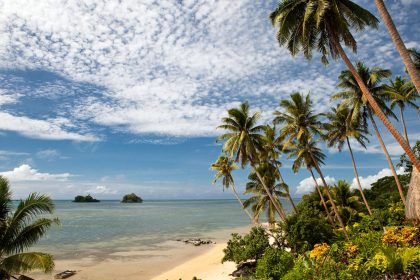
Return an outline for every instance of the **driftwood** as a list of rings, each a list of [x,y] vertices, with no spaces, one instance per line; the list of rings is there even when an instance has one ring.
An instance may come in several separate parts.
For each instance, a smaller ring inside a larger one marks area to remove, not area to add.
[[[413,169],[410,182],[408,191],[406,199],[406,218],[412,220],[416,221],[420,221],[420,173],[413,165]]]
[[[74,275],[77,272],[73,270],[67,270],[62,272],[61,272],[57,274],[56,274],[54,278],[57,279],[64,279]]]
[[[21,280],[34,280],[34,279],[24,275],[21,275],[16,279]]]

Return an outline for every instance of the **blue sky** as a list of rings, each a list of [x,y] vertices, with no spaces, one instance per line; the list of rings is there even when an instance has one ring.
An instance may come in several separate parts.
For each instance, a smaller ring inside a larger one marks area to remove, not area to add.
[[[292,58],[275,40],[275,31],[268,19],[269,12],[276,7],[277,1],[214,1],[124,1],[120,4],[116,1],[22,1],[0,0],[0,172],[11,180],[15,197],[22,197],[33,191],[47,193],[58,200],[89,193],[102,199],[119,198],[125,193],[134,192],[147,199],[188,198],[230,198],[230,194],[211,184],[213,174],[208,167],[218,156],[221,147],[215,143],[215,137],[222,132],[215,129],[227,109],[247,99],[253,109],[263,112],[262,122],[269,121],[280,100],[294,91],[309,92],[319,113],[331,107],[329,96],[336,91],[337,76],[345,66],[338,60],[326,67],[319,63],[319,56],[308,62],[301,57]],[[353,60],[362,59],[369,65],[392,69],[394,75],[404,74],[404,68],[384,27],[381,23],[379,29],[357,34],[358,56],[350,55]],[[420,48],[420,1],[416,0],[385,1],[407,46]],[[366,151],[354,146],[363,184],[366,188],[379,177],[390,174],[377,142],[373,138]],[[351,181],[355,178],[347,151],[340,153],[330,148],[324,171],[331,183],[341,178]],[[284,174],[295,196],[300,196],[313,187],[305,171],[294,175],[290,170],[290,162],[283,159]],[[411,142],[420,138],[419,113],[407,109],[406,115]],[[402,152],[386,130],[381,130],[392,156],[396,159]],[[238,171],[235,177],[239,190],[246,182],[246,171]],[[361,0],[357,2],[377,14],[372,1]],[[394,121],[398,129],[402,126]]]

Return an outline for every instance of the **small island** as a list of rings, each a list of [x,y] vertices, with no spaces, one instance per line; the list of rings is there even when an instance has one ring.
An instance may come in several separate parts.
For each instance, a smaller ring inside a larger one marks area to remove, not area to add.
[[[121,202],[124,203],[142,203],[143,201],[143,199],[135,194],[133,193],[129,194],[124,195],[124,196]]]
[[[74,200],[72,201],[74,202],[78,202],[76,203],[83,202],[99,202],[101,201],[94,198],[93,198],[90,194],[86,196],[82,196],[80,195],[76,196]]]

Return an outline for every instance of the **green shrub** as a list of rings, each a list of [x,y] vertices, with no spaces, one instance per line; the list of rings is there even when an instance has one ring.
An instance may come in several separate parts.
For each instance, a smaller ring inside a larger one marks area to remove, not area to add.
[[[263,256],[257,263],[256,271],[255,275],[257,279],[266,280],[278,280],[282,278],[293,266],[294,261],[292,256],[288,251],[277,249],[271,248],[266,250]]]
[[[269,243],[268,236],[263,228],[259,227],[255,227],[251,229],[250,233],[245,235],[244,237],[236,233],[232,234],[232,239],[228,241],[227,246],[223,251],[225,255],[222,260],[222,262],[228,261],[232,261],[238,264],[245,261],[253,259],[253,260],[257,260],[261,258],[266,250],[270,247]]]
[[[333,231],[330,225],[318,210],[307,206],[309,207],[300,207],[299,214],[295,214],[288,217],[280,226],[284,230],[288,245],[289,245],[293,252],[300,253],[312,248],[316,243],[330,243],[333,237]]]
[[[371,275],[377,275],[387,273],[398,273],[413,272],[417,273],[420,272],[420,247],[409,247],[399,248],[392,246],[386,246],[381,248],[375,256],[366,263],[364,269]]]
[[[302,280],[313,279],[314,272],[312,268],[312,264],[310,260],[304,256],[300,256],[295,260],[293,268],[288,271],[286,275],[281,279],[283,280]]]

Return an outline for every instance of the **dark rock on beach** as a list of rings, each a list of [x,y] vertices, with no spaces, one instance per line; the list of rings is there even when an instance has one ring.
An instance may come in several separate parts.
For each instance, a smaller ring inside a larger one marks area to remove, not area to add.
[[[209,240],[204,240],[197,238],[193,238],[191,239],[184,239],[186,240],[179,239],[175,240],[177,241],[184,242],[186,244],[191,244],[195,246],[198,246],[206,244],[216,244],[216,242]]]

